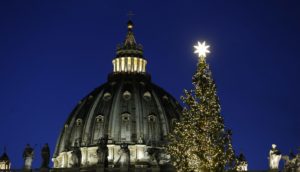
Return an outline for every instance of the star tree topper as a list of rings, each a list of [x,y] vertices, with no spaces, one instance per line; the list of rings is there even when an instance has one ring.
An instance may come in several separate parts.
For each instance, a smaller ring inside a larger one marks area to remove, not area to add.
[[[207,49],[211,46],[208,45],[207,46],[205,41],[202,43],[198,41],[198,45],[196,45],[194,46],[195,50],[195,51],[193,52],[198,54],[198,57],[202,58],[201,59],[206,57],[206,54],[211,52]]]

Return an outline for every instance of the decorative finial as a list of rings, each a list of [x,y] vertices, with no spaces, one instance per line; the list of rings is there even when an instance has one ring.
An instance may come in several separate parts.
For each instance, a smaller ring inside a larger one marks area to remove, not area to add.
[[[131,11],[129,11],[127,15],[128,15],[129,20],[127,24],[128,30],[132,30],[133,26],[133,22],[131,20],[132,18],[135,14]]]
[[[209,53],[211,52],[207,49],[211,46],[208,45],[207,46],[205,41],[202,43],[198,41],[198,45],[196,45],[194,46],[195,50],[194,53],[197,53],[199,58],[203,59],[205,58],[207,53]]]
[[[133,23],[130,19],[127,23],[128,30],[132,30],[133,28]]]

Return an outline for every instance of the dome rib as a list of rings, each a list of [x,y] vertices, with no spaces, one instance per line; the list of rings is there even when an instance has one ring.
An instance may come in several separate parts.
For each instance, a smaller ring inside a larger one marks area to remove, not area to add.
[[[90,134],[90,131],[94,128],[93,120],[97,114],[98,113],[95,113],[96,108],[103,94],[104,90],[102,90],[95,96],[93,96],[93,100],[94,98],[95,100],[91,105],[90,109],[89,109],[87,117],[85,121],[85,124],[83,129],[83,133],[82,133],[84,141],[86,141],[88,145],[89,144],[93,144],[93,138],[92,134]],[[89,98],[91,96],[88,96],[88,100]],[[90,94],[93,95],[93,94],[94,93]]]

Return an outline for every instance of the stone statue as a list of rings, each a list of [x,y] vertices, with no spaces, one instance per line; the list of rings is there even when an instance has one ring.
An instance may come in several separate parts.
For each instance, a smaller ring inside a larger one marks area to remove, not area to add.
[[[75,167],[79,167],[81,164],[82,155],[81,152],[80,147],[75,147],[73,151],[77,158],[77,162],[75,163]]]
[[[23,153],[24,165],[24,169],[29,170],[31,169],[31,167],[34,155],[34,150],[28,143],[25,148]]]
[[[107,139],[106,139],[102,137],[98,142],[97,156],[98,158],[98,164],[101,166],[107,167],[108,165],[108,154]]]
[[[279,163],[280,160],[282,155],[281,155],[280,151],[275,147],[278,147],[274,144],[272,144],[272,147],[269,153],[269,165],[270,169],[278,169]]]
[[[124,143],[123,143],[120,145],[121,149],[119,151],[119,155],[120,155],[117,161],[117,163],[120,167],[121,168],[129,168],[130,162],[130,150],[128,148],[128,144]]]
[[[143,144],[143,142],[144,142],[142,137],[140,136],[138,140],[138,144]]]
[[[284,172],[300,172],[300,154],[296,155],[295,155],[292,151],[288,157],[288,155],[282,156],[282,159],[285,161],[284,166]]]
[[[76,139],[74,145],[74,147],[70,149],[72,150],[70,159],[69,159],[68,163],[70,167],[80,167],[81,163],[81,159],[82,157],[80,147],[80,143],[78,139]]]
[[[290,152],[290,155],[286,155],[282,156],[282,158],[284,161],[284,171],[288,172],[292,172],[295,167],[295,163],[294,161],[296,156],[295,156],[293,152]]]
[[[248,164],[244,155],[242,153],[238,156],[237,160],[238,158],[238,163],[236,168],[238,168],[235,170],[240,171],[248,171]]]
[[[41,151],[42,163],[41,168],[49,168],[50,154],[50,150],[48,144],[46,143],[43,147]]]
[[[56,168],[60,167],[61,165],[59,161],[57,161],[59,160],[55,158],[51,159],[53,160],[53,167]]]
[[[77,154],[75,150],[74,149],[71,153],[71,156],[68,162],[70,167],[78,167],[79,165],[79,160]]]
[[[158,166],[160,158],[160,150],[156,148],[149,148],[148,147],[147,152],[150,158],[151,164],[151,165]]]

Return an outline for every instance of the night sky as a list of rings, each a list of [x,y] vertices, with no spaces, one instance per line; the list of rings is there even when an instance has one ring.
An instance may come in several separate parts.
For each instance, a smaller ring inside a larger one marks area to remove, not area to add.
[[[101,1],[71,1],[67,0],[37,1],[25,1],[3,0],[0,4],[0,109],[0,154],[5,146],[11,159],[13,168],[22,168],[22,152],[27,142],[36,147],[36,156],[33,166],[40,167],[40,150],[44,143],[48,142],[53,153],[57,138],[68,116],[79,100],[95,88],[106,82],[107,76],[113,70],[111,61],[114,57],[116,45],[124,40],[126,33],[127,13],[132,10],[135,15],[132,19],[135,25],[134,29],[136,41],[144,45],[144,54],[148,61],[147,70],[152,76],[153,82],[159,85],[179,100],[184,88],[192,89],[191,78],[196,68],[197,58],[193,51],[193,45],[200,41],[204,40],[211,45],[211,53],[208,58],[218,90],[226,126],[233,130],[233,145],[237,153],[243,152],[249,162],[249,169],[268,169],[267,157],[272,143],[276,143],[283,154],[288,154],[291,149],[295,151],[300,145],[300,113],[299,109],[300,87],[299,75],[300,71],[300,2],[284,0],[220,1],[167,1],[159,0],[143,1],[139,0]]]

